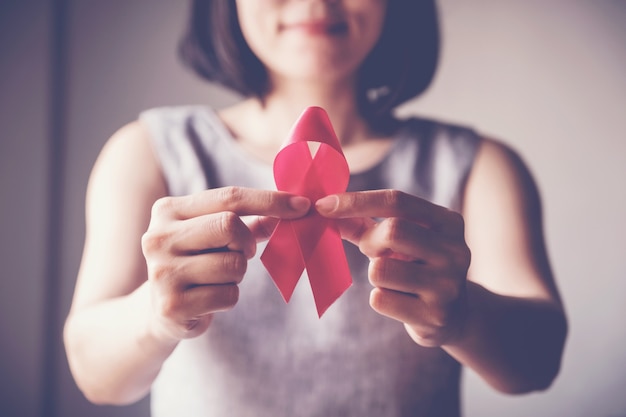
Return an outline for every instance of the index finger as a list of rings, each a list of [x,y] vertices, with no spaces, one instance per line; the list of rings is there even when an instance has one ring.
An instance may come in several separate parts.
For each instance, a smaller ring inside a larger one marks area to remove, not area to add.
[[[322,216],[330,218],[346,218],[359,217],[382,218],[396,217],[415,222],[425,227],[449,232],[463,230],[463,221],[461,215],[446,208],[435,204],[424,199],[396,190],[371,190],[373,191],[350,192],[339,194],[330,195],[315,202],[315,208]]]
[[[172,217],[183,220],[218,212],[229,211],[241,216],[250,215],[257,215],[281,218],[297,218],[306,214],[310,207],[310,202],[307,198],[283,192],[230,186],[221,188],[212,189],[181,197],[165,197],[161,203],[155,205],[156,210],[166,210]]]

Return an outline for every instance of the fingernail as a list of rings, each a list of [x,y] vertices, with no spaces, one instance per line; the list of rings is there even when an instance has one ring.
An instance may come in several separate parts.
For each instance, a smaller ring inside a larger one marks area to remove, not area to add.
[[[290,198],[289,203],[291,207],[295,210],[299,212],[302,211],[306,211],[309,209],[310,205],[310,201],[308,198],[300,196],[294,196]]]
[[[320,199],[315,202],[315,207],[318,211],[328,213],[333,212],[338,206],[339,200],[336,195],[331,195]]]

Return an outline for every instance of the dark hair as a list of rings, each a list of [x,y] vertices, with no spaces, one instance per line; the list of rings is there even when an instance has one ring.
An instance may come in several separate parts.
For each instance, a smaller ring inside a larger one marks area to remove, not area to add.
[[[357,93],[360,114],[371,123],[388,118],[393,108],[425,91],[433,79],[437,65],[439,52],[439,28],[435,0],[389,0],[384,27],[378,42],[359,69]],[[240,29],[234,0],[193,0],[189,25],[180,45],[180,55],[184,63],[206,80],[216,82],[245,96],[254,95],[261,97],[267,92],[268,82],[266,68],[249,48]]]

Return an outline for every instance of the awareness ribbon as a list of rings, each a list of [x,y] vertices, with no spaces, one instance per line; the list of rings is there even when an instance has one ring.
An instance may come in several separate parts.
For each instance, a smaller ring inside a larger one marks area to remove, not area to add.
[[[261,259],[285,301],[289,302],[298,281],[306,267],[319,318],[349,287],[352,282],[340,234],[334,219],[323,218],[312,208],[305,217],[293,220],[281,219],[273,232],[263,253]],[[345,192],[349,179],[349,169],[339,143],[327,114],[321,107],[309,107],[303,113],[293,127],[285,143],[275,158],[273,168],[276,185],[278,190],[309,198],[313,203],[326,195]],[[308,142],[316,142],[320,145],[313,157]]]

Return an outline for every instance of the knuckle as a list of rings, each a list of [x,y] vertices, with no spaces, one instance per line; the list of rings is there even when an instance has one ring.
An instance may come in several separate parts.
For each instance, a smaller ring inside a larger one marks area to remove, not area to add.
[[[289,211],[293,210],[290,204],[289,199],[291,197],[286,194],[281,193],[259,192],[254,195],[255,203],[264,208],[265,209],[276,207],[280,207],[284,210]]]
[[[228,252],[223,258],[224,265],[224,269],[230,272],[230,274],[237,278],[238,283],[242,279],[247,269],[247,261],[245,257],[242,253],[236,252]]]
[[[242,200],[244,194],[242,188],[237,186],[228,186],[220,189],[220,199],[230,204],[235,204]]]
[[[164,233],[152,231],[146,231],[142,236],[141,241],[141,245],[144,255],[151,254],[159,251],[165,248],[169,247],[169,233]]]
[[[151,214],[153,218],[170,217],[174,209],[175,201],[175,197],[170,196],[166,196],[160,198],[156,200],[152,206]]]
[[[173,272],[173,267],[166,263],[159,263],[151,265],[150,270],[150,278],[155,281],[162,282],[168,280],[172,276]]]
[[[357,207],[361,205],[365,199],[366,197],[362,195],[359,193],[349,193],[344,196],[345,200],[345,201],[342,205],[340,200],[340,204],[339,208],[346,207]]]
[[[227,211],[229,212],[223,212],[220,218],[220,228],[222,233],[228,236],[233,236],[236,232],[240,224],[240,220],[238,216],[233,212]]]
[[[364,201],[364,197],[357,193],[344,193],[339,199],[337,206],[334,211],[336,213],[343,213],[350,210],[355,207],[359,207]]]
[[[386,206],[393,208],[403,208],[406,200],[407,195],[403,192],[396,190],[392,189],[385,191],[384,201]]]

